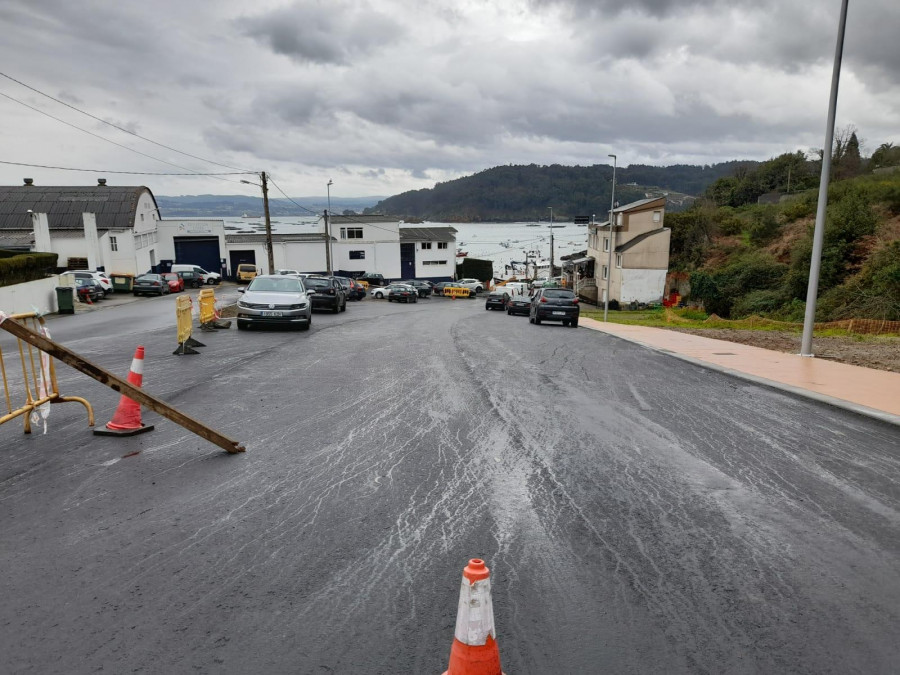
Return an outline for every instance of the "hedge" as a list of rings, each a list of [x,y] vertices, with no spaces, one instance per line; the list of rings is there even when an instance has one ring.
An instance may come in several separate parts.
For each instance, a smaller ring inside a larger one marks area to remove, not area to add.
[[[6,286],[46,278],[50,272],[56,268],[58,254],[52,253],[30,252],[26,253],[14,251],[0,250],[0,286]]]

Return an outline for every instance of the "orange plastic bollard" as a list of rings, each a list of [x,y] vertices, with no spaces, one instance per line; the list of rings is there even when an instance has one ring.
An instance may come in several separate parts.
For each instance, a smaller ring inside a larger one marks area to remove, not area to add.
[[[463,572],[455,633],[450,655],[449,666],[443,675],[503,675],[501,668],[499,650],[496,640],[491,596],[490,573],[482,559],[471,559]]]
[[[142,424],[140,404],[124,395],[120,399],[118,407],[111,421],[107,423],[104,429],[95,429],[94,434],[99,435],[128,436],[152,430],[154,425],[146,425]],[[137,387],[142,387],[143,372],[144,346],[138,346],[135,353],[127,379],[129,383]]]

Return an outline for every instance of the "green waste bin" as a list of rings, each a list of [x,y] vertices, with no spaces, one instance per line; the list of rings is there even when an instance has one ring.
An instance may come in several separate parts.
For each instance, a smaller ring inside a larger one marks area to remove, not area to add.
[[[57,286],[56,290],[58,309],[58,314],[74,314],[74,299],[75,289],[70,286]]]
[[[134,276],[129,274],[112,274],[110,277],[113,289],[116,291],[132,292],[133,286]]]

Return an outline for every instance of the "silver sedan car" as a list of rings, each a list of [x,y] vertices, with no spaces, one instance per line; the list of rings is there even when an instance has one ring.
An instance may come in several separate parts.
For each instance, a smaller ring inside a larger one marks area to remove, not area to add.
[[[302,330],[308,330],[311,324],[311,303],[301,279],[289,276],[277,275],[265,275],[254,278],[247,287],[237,289],[242,295],[237,304],[237,325],[239,329],[245,329],[251,326],[264,325],[284,325],[298,327]]]

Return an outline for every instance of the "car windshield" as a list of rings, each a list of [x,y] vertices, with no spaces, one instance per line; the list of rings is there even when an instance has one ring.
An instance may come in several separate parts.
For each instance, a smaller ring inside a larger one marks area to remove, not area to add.
[[[573,299],[575,294],[571,291],[562,289],[549,289],[544,292],[544,297],[551,298]]]
[[[167,273],[162,275],[164,279],[169,280],[176,280],[179,278],[177,274],[173,273]]]
[[[278,278],[258,277],[252,281],[248,287],[247,291],[286,293],[301,293],[304,289],[303,284],[297,279],[288,277],[284,278]]]
[[[138,277],[136,281],[146,280],[144,281],[157,281],[161,279],[160,275],[154,274],[146,274]]]

